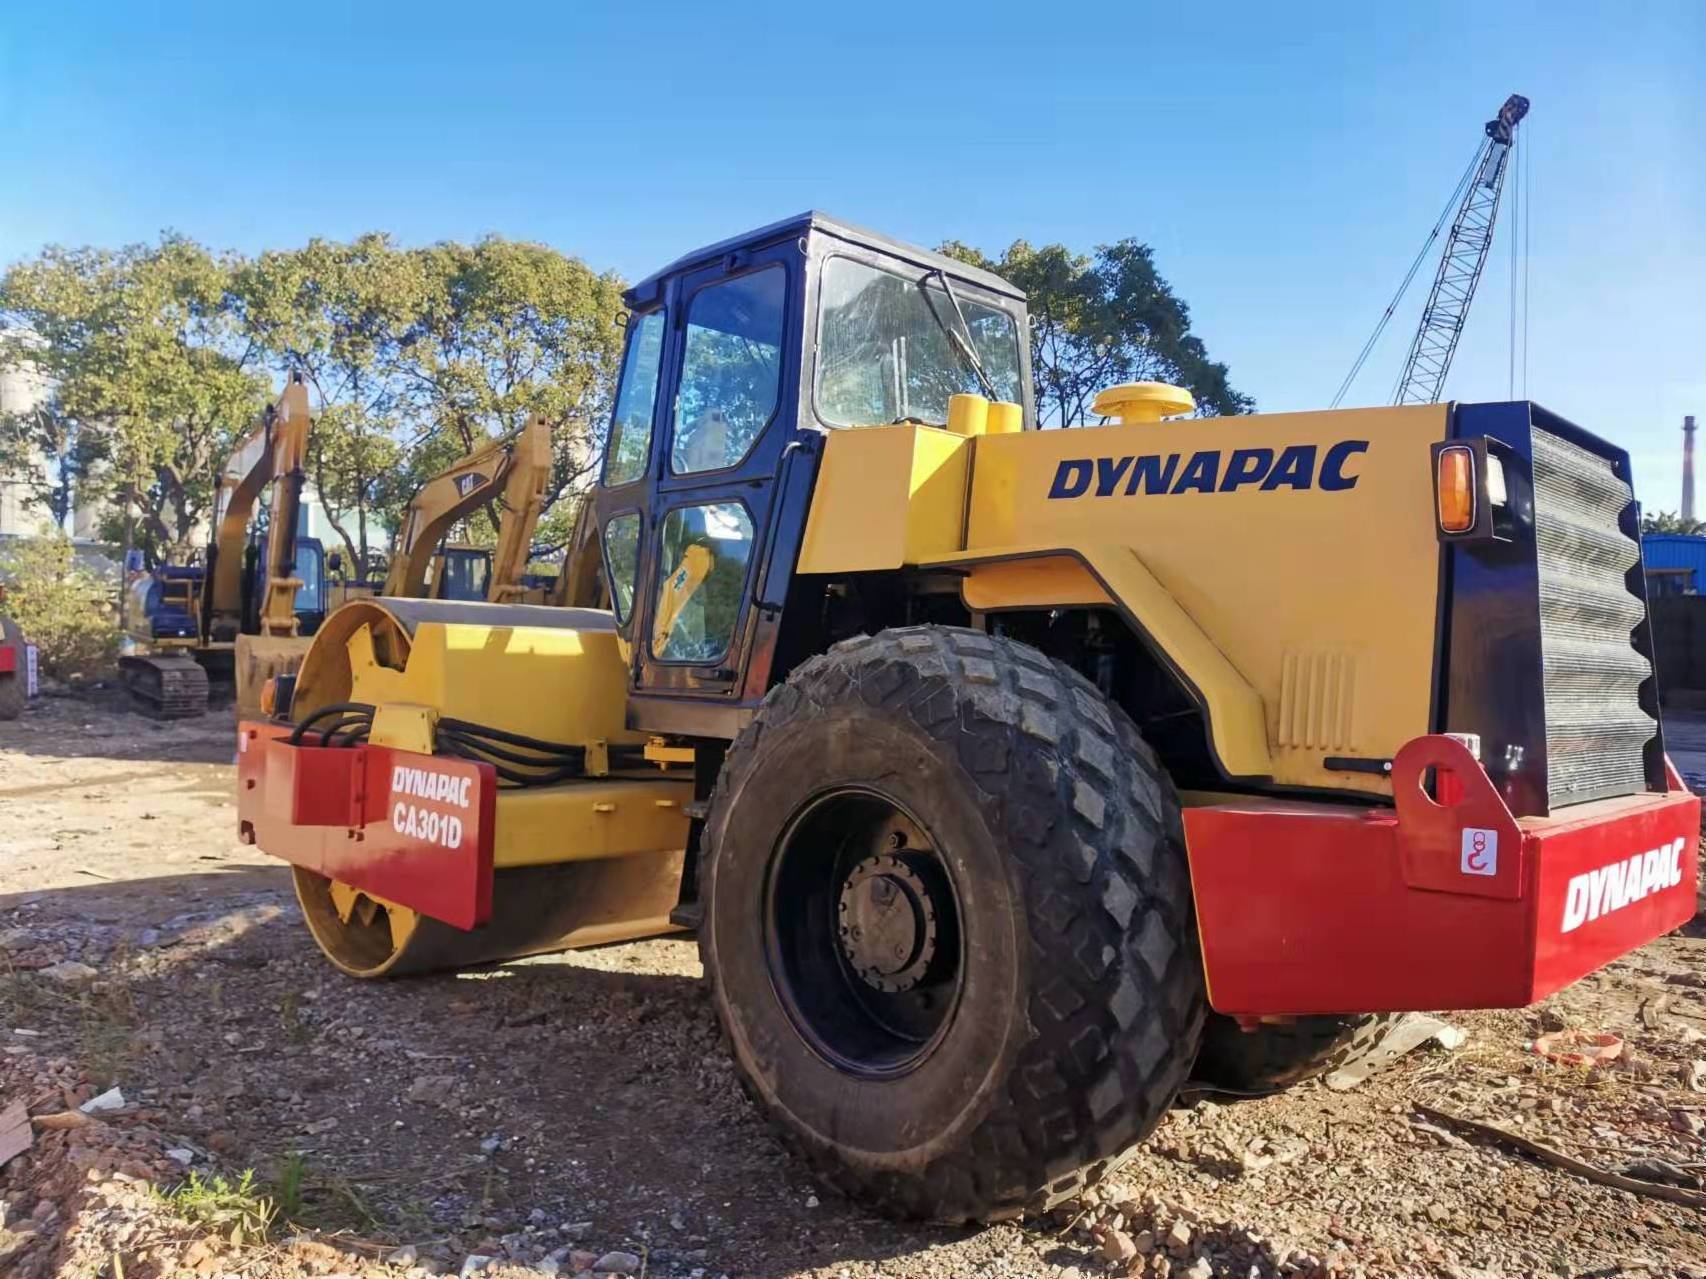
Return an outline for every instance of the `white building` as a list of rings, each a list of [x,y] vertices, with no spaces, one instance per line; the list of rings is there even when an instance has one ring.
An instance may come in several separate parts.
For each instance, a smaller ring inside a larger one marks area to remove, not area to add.
[[[36,500],[29,481],[0,473],[0,535],[39,535],[53,530],[53,520],[46,508]],[[51,395],[51,381],[30,367],[0,367],[0,425],[10,418],[31,414],[46,404]],[[63,530],[78,540],[96,539],[101,515],[100,504],[78,500],[74,495],[73,506]],[[55,480],[55,460],[38,454],[32,460],[32,466],[39,469],[42,483],[50,486]],[[13,338],[20,336],[16,331],[8,331],[0,337]]]

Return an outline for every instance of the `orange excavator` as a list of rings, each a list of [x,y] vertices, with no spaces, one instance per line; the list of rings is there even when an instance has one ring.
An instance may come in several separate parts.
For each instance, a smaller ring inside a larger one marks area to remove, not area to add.
[[[534,416],[515,435],[483,445],[425,483],[411,501],[397,534],[382,594],[389,597],[499,602],[523,602],[527,589],[522,580],[532,538],[542,512],[551,465],[551,430],[545,418]],[[495,502],[499,509],[497,545],[493,549],[443,541],[456,524],[486,504]]]
[[[165,565],[132,584],[128,634],[143,650],[120,658],[121,676],[136,708],[161,719],[204,714],[208,704],[208,670],[233,668],[239,713],[257,711],[259,688],[268,677],[294,670],[324,612],[323,553],[319,540],[298,535],[305,460],[311,426],[307,389],[300,375],[294,373],[278,399],[263,411],[222,467],[215,503],[214,532],[202,564]],[[257,540],[250,535],[262,495],[269,487],[267,531]]]

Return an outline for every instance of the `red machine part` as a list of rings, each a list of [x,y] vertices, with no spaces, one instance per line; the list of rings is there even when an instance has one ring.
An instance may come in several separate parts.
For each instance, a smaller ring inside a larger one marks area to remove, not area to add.
[[[1185,810],[1185,829],[1211,1002],[1220,1012],[1248,1016],[1525,1006],[1686,922],[1694,914],[1700,804],[1672,773],[1671,790],[1577,805],[1549,818],[1514,818],[1470,750],[1451,737],[1428,736],[1409,742],[1393,759],[1394,808],[1361,809],[1259,798]],[[1438,779],[1433,799],[1423,786],[1431,769]]]
[[[491,914],[496,777],[491,765],[401,751],[377,745],[326,746],[311,732],[299,746],[289,743],[289,726],[249,721],[239,724],[238,803],[240,837],[272,855],[466,930],[487,922]]]

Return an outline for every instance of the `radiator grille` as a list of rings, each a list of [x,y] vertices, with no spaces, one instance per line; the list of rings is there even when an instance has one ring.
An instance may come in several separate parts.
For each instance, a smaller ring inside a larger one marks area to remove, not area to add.
[[[1646,785],[1643,750],[1659,729],[1639,703],[1639,685],[1652,674],[1650,664],[1632,645],[1632,632],[1645,616],[1643,602],[1628,589],[1627,573],[1639,563],[1640,546],[1620,528],[1620,518],[1633,500],[1629,485],[1615,474],[1609,461],[1535,425],[1532,440],[1549,793],[1552,806],[1641,791]]]

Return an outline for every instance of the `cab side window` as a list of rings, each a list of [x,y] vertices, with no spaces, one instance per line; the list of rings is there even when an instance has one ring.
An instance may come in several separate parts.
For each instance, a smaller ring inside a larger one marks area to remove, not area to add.
[[[640,515],[635,511],[614,516],[606,525],[604,535],[605,556],[614,612],[619,624],[626,623],[631,608],[638,566]]]
[[[661,660],[710,664],[719,661],[728,653],[740,615],[753,537],[752,520],[741,503],[729,501],[692,506],[671,511],[664,522],[660,542],[660,567],[668,573],[659,582],[653,618],[652,653]]]
[[[607,486],[617,486],[637,480],[644,474],[649,454],[664,332],[664,311],[658,310],[630,319],[628,344],[623,363],[606,455],[603,483]]]
[[[787,271],[779,263],[702,288],[693,295],[688,309],[681,377],[675,409],[671,467],[676,474],[725,469],[742,461],[774,414],[779,394]]]

